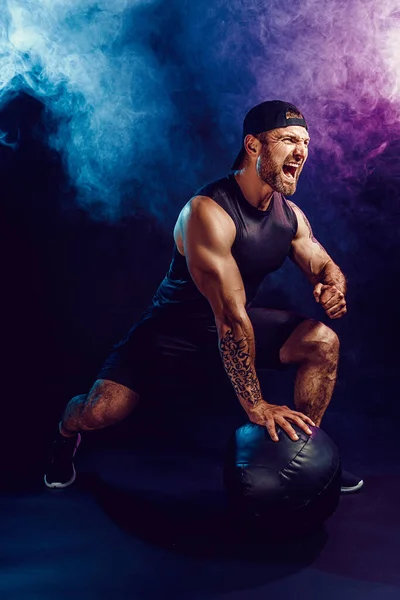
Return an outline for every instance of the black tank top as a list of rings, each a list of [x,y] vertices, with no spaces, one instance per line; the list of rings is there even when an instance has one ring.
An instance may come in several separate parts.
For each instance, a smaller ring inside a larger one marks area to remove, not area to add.
[[[236,227],[236,235],[232,248],[232,254],[236,261],[244,283],[247,303],[251,302],[266,275],[276,270],[282,265],[290,250],[291,243],[297,231],[297,219],[295,213],[282,194],[274,192],[268,210],[262,211],[252,206],[245,198],[234,176],[229,176],[201,188],[196,195],[210,197],[230,215]],[[184,314],[187,318],[199,319],[214,323],[213,312],[207,299],[201,294],[190,275],[185,257],[180,254],[175,243],[171,263],[168,271],[153,298],[148,311],[155,313]]]

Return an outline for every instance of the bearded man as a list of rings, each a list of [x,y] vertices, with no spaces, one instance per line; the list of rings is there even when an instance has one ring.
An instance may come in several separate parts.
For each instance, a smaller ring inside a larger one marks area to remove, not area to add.
[[[45,476],[45,484],[50,487],[66,487],[75,481],[74,455],[81,439],[80,432],[99,429],[120,421],[133,410],[154,379],[161,380],[167,372],[194,385],[205,371],[224,370],[226,385],[232,384],[238,399],[250,421],[266,427],[273,441],[279,443],[277,425],[293,440],[299,439],[292,423],[311,435],[310,425],[319,426],[332,397],[336,380],[339,355],[339,342],[336,332],[321,322],[288,311],[252,307],[252,302],[265,276],[280,268],[288,255],[312,284],[315,299],[331,320],[346,315],[346,279],[340,269],[313,235],[309,222],[298,206],[285,198],[293,195],[308,155],[310,139],[307,124],[301,112],[292,104],[276,100],[257,105],[248,112],[243,123],[243,145],[228,176],[204,187],[191,198],[181,211],[174,229],[174,252],[168,272],[141,319],[114,348],[103,365],[88,395],[75,396],[67,405],[53,443],[52,459]],[[271,404],[261,389],[257,373],[259,369],[281,369],[293,364],[297,366],[294,394],[294,410],[286,406]],[[361,488],[364,481],[344,470],[342,481],[342,492],[352,492]]]

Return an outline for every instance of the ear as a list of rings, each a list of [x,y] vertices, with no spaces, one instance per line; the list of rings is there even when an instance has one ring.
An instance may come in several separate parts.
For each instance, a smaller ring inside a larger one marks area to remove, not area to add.
[[[253,159],[257,159],[260,153],[262,146],[261,142],[256,138],[252,135],[250,134],[245,137],[244,142],[244,147],[248,156]]]

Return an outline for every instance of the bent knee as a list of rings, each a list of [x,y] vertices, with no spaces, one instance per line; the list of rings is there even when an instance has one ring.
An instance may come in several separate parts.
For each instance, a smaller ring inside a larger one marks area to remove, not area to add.
[[[96,404],[99,402],[109,402],[111,403],[139,401],[139,394],[124,385],[108,379],[97,379],[94,384],[88,395],[87,400],[89,404]]]
[[[340,343],[339,339],[336,333],[329,327],[321,322],[317,322],[317,338],[318,342],[322,344],[331,346],[335,348],[339,349]]]
[[[90,428],[99,429],[118,422],[127,416],[137,405],[139,401],[139,395],[125,386],[109,380],[97,380],[88,394],[85,404],[83,414],[85,425]]]
[[[282,363],[300,363],[310,360],[316,361],[322,360],[326,361],[337,362],[339,353],[339,339],[335,332],[321,322],[310,319],[306,319],[293,332],[280,351],[280,358]]]
[[[310,333],[309,335],[305,336],[304,340],[305,350],[307,350],[309,354],[323,358],[328,358],[337,359],[340,347],[340,341],[336,333],[331,328],[319,321],[311,322]]]

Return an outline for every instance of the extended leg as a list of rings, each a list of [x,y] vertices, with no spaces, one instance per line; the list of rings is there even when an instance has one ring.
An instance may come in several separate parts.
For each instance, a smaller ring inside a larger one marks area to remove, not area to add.
[[[139,401],[139,395],[135,392],[124,386],[109,380],[103,380],[101,379],[96,381],[88,395],[83,395],[77,396],[71,399],[66,408],[60,426],[60,433],[67,437],[74,436],[77,432],[100,429],[114,424],[122,420],[129,415],[132,410],[136,407]]]
[[[297,409],[308,416],[319,426],[332,397],[336,381],[339,356],[339,341],[337,336],[330,328],[319,322],[312,320],[306,320],[296,328],[281,349],[280,354],[281,361],[286,364],[295,363],[299,365],[296,378],[294,396],[294,402]]]
[[[136,406],[139,400],[139,395],[124,386],[108,380],[101,379],[96,381],[89,394],[74,397],[68,404],[59,427],[61,433],[53,440],[51,458],[44,477],[45,485],[51,488],[66,488],[75,481],[76,474],[73,460],[81,440],[80,431],[100,429],[116,423],[126,417]]]

